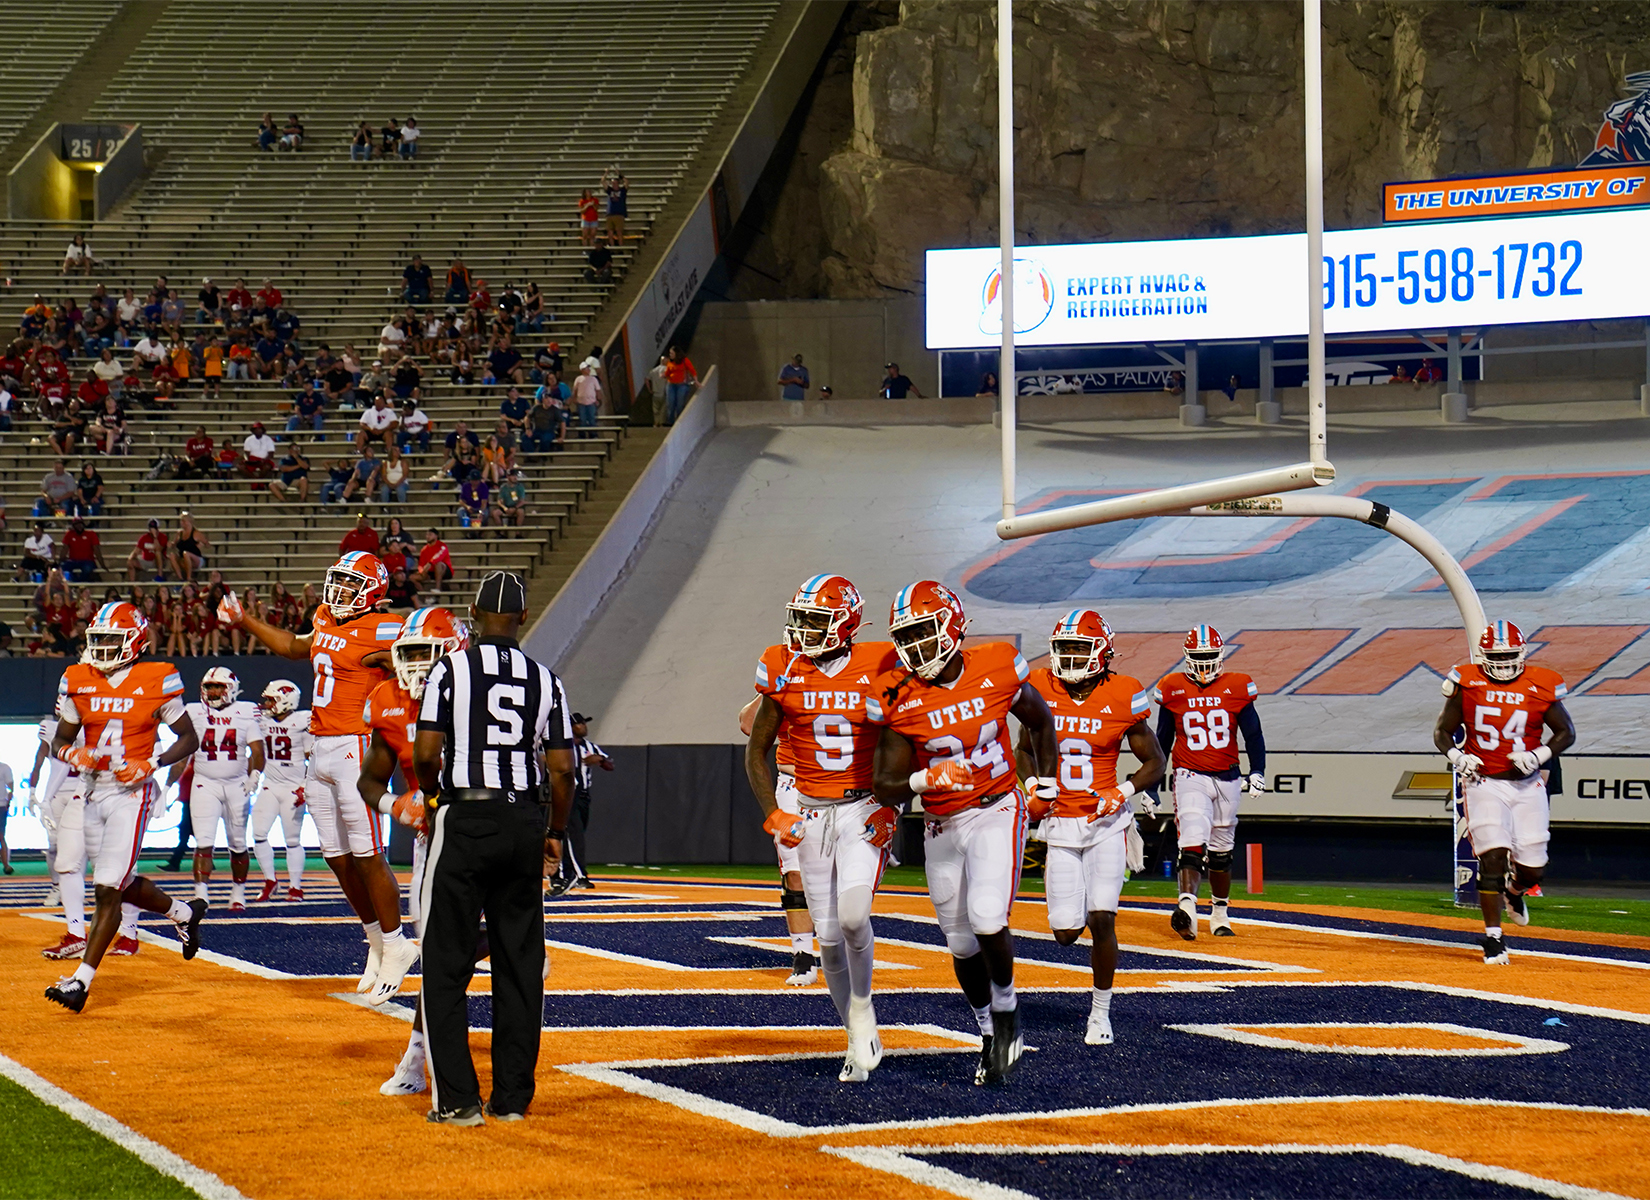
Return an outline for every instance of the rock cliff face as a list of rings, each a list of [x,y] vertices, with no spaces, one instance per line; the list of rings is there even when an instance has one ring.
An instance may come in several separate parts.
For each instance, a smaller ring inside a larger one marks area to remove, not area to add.
[[[1301,9],[1291,0],[1025,0],[1015,5],[1017,237],[1027,243],[1284,231],[1303,226]],[[767,279],[752,295],[853,298],[921,291],[924,249],[996,240],[996,5],[968,0],[856,4],[824,73],[764,230],[746,261]],[[1621,96],[1625,71],[1650,68],[1650,7],[1632,0],[1501,0],[1329,0],[1324,9],[1326,214],[1331,227],[1378,223],[1382,182],[1574,163],[1591,150],[1603,108]]]

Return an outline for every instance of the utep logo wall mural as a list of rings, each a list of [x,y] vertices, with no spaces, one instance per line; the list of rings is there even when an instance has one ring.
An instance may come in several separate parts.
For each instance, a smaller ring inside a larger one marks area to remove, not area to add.
[[[1016,257],[1014,261],[1014,328],[1016,333],[1026,333],[1039,327],[1051,314],[1054,302],[1054,287],[1048,270],[1036,259]],[[1000,265],[989,273],[982,286],[979,328],[986,334],[1000,335],[1002,331],[1001,271]]]
[[[1627,75],[1625,81],[1628,88],[1637,90],[1633,96],[1616,102],[1607,108],[1595,142],[1595,150],[1579,165],[1590,166],[1629,162],[1650,162],[1650,71],[1641,71]]]
[[[1250,594],[1347,569],[1399,543],[1383,531],[1339,518],[1243,518],[1217,522],[1194,518],[1156,518],[1077,528],[1005,545],[967,564],[960,575],[963,588],[982,598],[1015,606],[1065,604],[1082,600],[1138,600]],[[1539,593],[1556,589],[1650,528],[1650,471],[1607,472],[1366,481],[1350,487],[1349,494],[1380,502],[1432,529],[1452,549],[1481,593]],[[1411,571],[1399,571],[1384,587],[1387,597],[1435,598],[1443,594],[1441,581],[1408,549]],[[1134,490],[1053,490],[1035,499],[1025,510],[1062,506]],[[1623,579],[1623,590],[1642,594],[1642,584]]]

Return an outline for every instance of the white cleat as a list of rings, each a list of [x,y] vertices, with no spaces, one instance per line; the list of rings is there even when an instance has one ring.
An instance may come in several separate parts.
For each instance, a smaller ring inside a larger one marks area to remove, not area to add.
[[[1084,1042],[1089,1045],[1111,1045],[1114,1041],[1113,1031],[1108,1013],[1092,1011],[1089,1016]]]
[[[399,993],[406,974],[419,957],[420,951],[418,943],[411,938],[403,937],[397,941],[387,944],[383,950],[377,979],[369,996],[370,1003],[377,1005],[385,1004]]]
[[[369,943],[369,950],[364,971],[355,989],[358,994],[365,994],[374,990],[380,970],[381,962],[381,950],[377,944]]]
[[[880,1064],[883,1052],[878,1031],[873,1003],[869,997],[851,997],[847,1021],[849,1044],[848,1057],[868,1073]]]
[[[55,883],[49,887],[43,901],[43,906],[49,908],[59,907],[61,904],[61,893],[59,888]]]
[[[425,1056],[422,1049],[409,1046],[391,1077],[380,1086],[380,1093],[387,1096],[420,1094],[428,1090],[425,1066]]]
[[[811,953],[799,952],[793,956],[793,965],[792,972],[785,980],[786,985],[794,987],[810,986],[818,980],[818,961]]]
[[[869,1073],[855,1062],[851,1053],[845,1060],[839,1074],[839,1082],[848,1083],[862,1083],[867,1081]]]
[[[1223,904],[1217,904],[1212,907],[1209,922],[1211,934],[1218,937],[1234,937],[1235,933],[1230,920],[1228,906]]]

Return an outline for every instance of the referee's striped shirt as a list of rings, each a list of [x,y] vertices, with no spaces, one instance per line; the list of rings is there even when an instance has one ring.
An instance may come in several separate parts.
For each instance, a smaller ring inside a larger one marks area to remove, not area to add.
[[[539,752],[573,746],[571,713],[561,681],[550,669],[526,656],[510,638],[482,638],[465,651],[440,659],[428,675],[419,715],[418,729],[443,733],[446,738],[441,789],[492,789],[535,795],[543,779]]]

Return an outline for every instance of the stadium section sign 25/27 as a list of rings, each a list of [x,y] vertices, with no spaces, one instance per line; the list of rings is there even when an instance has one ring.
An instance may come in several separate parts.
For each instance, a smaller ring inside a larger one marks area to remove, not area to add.
[[[1485,220],[1481,219],[1325,232],[1323,305],[1330,334],[1631,317],[1646,314],[1645,280],[1650,278],[1650,209]],[[1073,345],[1299,337],[1308,325],[1304,282],[1305,234],[1244,237],[1026,247],[1016,250],[1014,324],[1020,345]],[[1000,252],[992,247],[927,252],[927,345],[933,349],[990,348],[1001,336]]]

